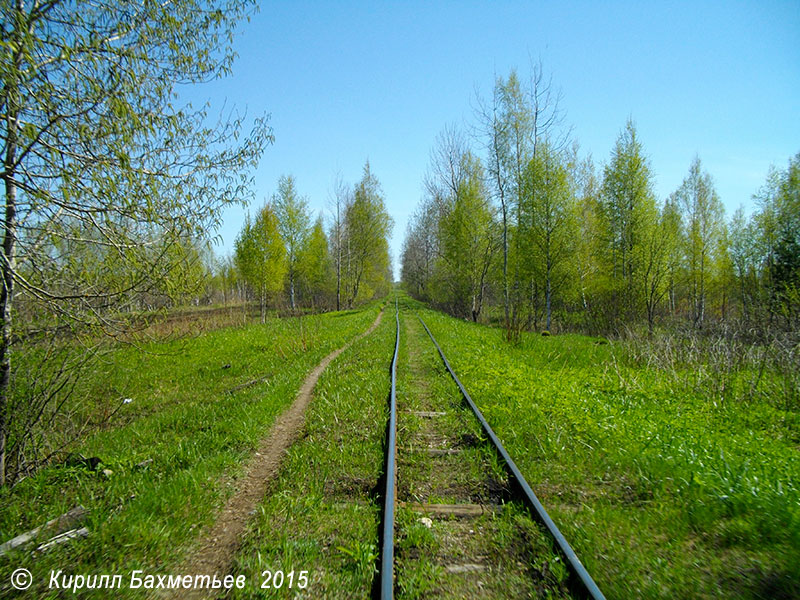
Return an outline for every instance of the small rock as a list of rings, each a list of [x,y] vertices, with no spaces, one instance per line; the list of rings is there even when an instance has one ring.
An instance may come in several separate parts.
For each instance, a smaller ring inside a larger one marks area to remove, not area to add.
[[[432,528],[433,523],[431,519],[427,517],[423,517],[419,519],[419,522],[426,526],[428,528]]]

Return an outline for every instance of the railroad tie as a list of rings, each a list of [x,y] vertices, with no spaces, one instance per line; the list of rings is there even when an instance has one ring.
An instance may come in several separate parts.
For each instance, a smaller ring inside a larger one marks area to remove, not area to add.
[[[446,412],[438,411],[401,411],[402,413],[409,414],[424,418],[434,418],[444,416],[446,415]]]
[[[436,448],[407,446],[403,448],[398,448],[398,452],[419,453],[424,453],[430,456],[446,456],[457,455],[461,453],[461,449]]]
[[[441,517],[476,518],[485,514],[498,513],[503,510],[503,506],[498,504],[450,504],[428,503],[401,503],[401,505],[415,512],[422,513],[430,516]]]

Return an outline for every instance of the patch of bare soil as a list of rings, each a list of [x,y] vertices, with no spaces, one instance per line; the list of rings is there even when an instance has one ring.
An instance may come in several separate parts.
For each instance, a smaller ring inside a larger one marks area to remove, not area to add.
[[[258,504],[268,491],[268,487],[278,472],[288,449],[299,436],[305,422],[305,412],[312,398],[313,390],[321,374],[331,362],[354,343],[373,332],[381,322],[382,310],[368,329],[343,347],[331,352],[308,374],[291,406],[276,420],[267,436],[260,441],[258,449],[246,468],[246,475],[239,481],[236,492],[232,495],[212,526],[195,544],[188,554],[181,568],[175,573],[218,575],[219,579],[229,572],[247,522]],[[186,598],[199,598],[216,595],[212,589],[180,590],[175,597]]]

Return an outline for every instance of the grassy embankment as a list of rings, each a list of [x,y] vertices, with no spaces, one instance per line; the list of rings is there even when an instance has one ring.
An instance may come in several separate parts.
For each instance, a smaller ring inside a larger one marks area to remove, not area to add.
[[[800,415],[776,395],[782,385],[767,371],[760,376],[748,369],[726,374],[728,390],[745,390],[749,393],[719,395],[720,386],[697,384],[696,370],[706,367],[689,364],[668,371],[632,360],[626,345],[575,335],[554,336],[524,335],[517,346],[504,342],[502,332],[423,310],[423,315],[457,373],[608,598],[791,598],[800,596]]]
[[[34,575],[34,586],[27,592],[30,597],[49,597],[46,588],[50,569],[63,569],[65,573],[122,574],[126,584],[132,569],[143,569],[151,573],[167,573],[177,565],[184,551],[201,528],[208,526],[242,474],[242,466],[276,417],[291,403],[306,373],[327,354],[365,330],[378,314],[377,303],[360,310],[281,320],[271,318],[267,323],[211,331],[189,339],[120,347],[106,357],[98,368],[85,375],[76,388],[71,409],[89,415],[119,404],[122,398],[129,398],[108,426],[85,439],[74,451],[85,456],[103,459],[99,469],[53,464],[17,484],[13,489],[0,491],[0,537],[3,541],[39,525],[79,504],[89,509],[89,537],[39,555],[19,551],[0,559],[0,596],[10,592],[9,577],[14,568],[27,567]],[[117,595],[141,594],[123,588]],[[102,468],[113,472],[104,476]]]

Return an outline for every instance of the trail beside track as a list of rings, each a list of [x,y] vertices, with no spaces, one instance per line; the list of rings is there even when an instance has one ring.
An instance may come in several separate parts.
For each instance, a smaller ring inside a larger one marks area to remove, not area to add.
[[[354,343],[373,332],[380,324],[383,314],[382,310],[369,328],[344,346],[330,353],[308,374],[291,405],[275,422],[267,435],[260,442],[254,455],[245,468],[246,473],[238,483],[237,488],[217,517],[213,525],[193,545],[178,572],[187,573],[227,574],[230,570],[248,520],[268,490],[269,485],[279,470],[287,450],[298,437],[305,423],[305,412],[312,398],[315,385],[328,365]],[[181,590],[179,597],[184,598],[199,598],[219,595],[213,590]]]

